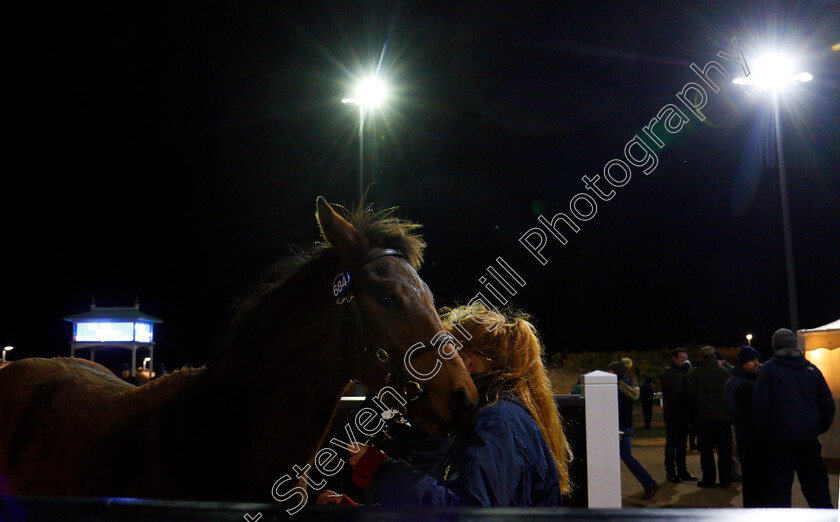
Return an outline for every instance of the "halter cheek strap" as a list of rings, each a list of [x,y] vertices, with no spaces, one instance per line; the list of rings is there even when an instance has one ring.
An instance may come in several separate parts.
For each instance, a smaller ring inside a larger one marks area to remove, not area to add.
[[[401,251],[394,249],[382,249],[370,252],[360,260],[348,271],[344,271],[340,272],[334,277],[332,285],[332,293],[336,300],[336,304],[341,305],[352,302],[354,297],[351,288],[351,273],[355,273],[364,266],[369,263],[382,257],[391,256],[397,257],[405,259],[404,255]],[[346,368],[346,361],[351,359],[350,354],[346,353],[349,345],[345,343],[342,348],[341,353],[340,367],[342,375],[347,380],[358,383],[359,381]],[[359,307],[355,307],[364,333],[369,330]],[[363,345],[363,351],[367,351],[367,347]]]
[[[366,265],[383,257],[392,256],[406,259],[401,251],[394,249],[382,249],[370,252],[358,262],[348,271],[337,274],[333,280],[332,290],[338,305],[353,302],[353,295],[351,287],[351,275]],[[423,389],[417,381],[407,376],[400,363],[395,363],[386,349],[373,345],[375,355],[378,361],[385,365],[389,372],[386,378],[386,383],[394,376],[404,384],[404,394],[409,401],[414,401],[424,395]],[[436,347],[431,344],[427,344],[413,351],[407,363],[421,356]],[[359,382],[345,370],[345,360],[350,358],[342,351],[341,371],[344,377],[353,382]],[[368,326],[361,309],[357,304],[355,308],[364,331],[368,332],[373,331]],[[368,347],[363,345],[363,352],[368,352]]]

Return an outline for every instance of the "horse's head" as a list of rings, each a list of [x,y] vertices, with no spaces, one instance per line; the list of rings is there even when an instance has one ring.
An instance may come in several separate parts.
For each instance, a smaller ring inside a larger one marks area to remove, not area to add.
[[[409,415],[423,421],[430,433],[446,426],[459,426],[469,420],[477,398],[476,389],[462,361],[445,331],[435,308],[431,292],[415,271],[422,259],[422,249],[425,245],[419,237],[409,233],[418,226],[391,218],[360,220],[355,226],[337,214],[323,197],[317,199],[317,217],[324,238],[337,254],[338,266],[332,283],[334,306],[343,307],[342,328],[344,335],[339,361],[344,378],[358,381],[374,389],[389,386],[408,402]]]

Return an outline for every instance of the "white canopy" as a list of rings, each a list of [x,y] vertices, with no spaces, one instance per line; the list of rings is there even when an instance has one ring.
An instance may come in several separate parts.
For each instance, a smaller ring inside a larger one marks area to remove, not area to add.
[[[799,346],[805,349],[806,358],[819,368],[823,374],[835,398],[840,398],[840,350],[836,350],[840,345],[840,319],[818,328],[797,330],[797,339]]]
[[[840,411],[840,348],[840,319],[818,328],[797,330],[797,339],[799,346],[804,348],[806,358],[818,368],[825,378],[837,406]],[[823,445],[822,456],[840,462],[840,413],[836,413],[830,430],[819,437]]]
[[[798,330],[797,335],[799,344],[807,351],[823,348],[830,350],[840,347],[840,319],[817,328]]]

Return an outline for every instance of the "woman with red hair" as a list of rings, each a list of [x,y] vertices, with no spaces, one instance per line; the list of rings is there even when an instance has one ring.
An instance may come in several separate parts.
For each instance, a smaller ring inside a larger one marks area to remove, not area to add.
[[[523,312],[511,311],[504,313],[477,304],[442,310],[441,317],[445,327],[463,347],[459,352],[479,391],[479,403],[473,424],[454,437],[444,459],[427,474],[404,461],[389,459],[380,451],[371,447],[354,455],[350,462],[354,467],[354,482],[370,487],[376,501],[384,505],[405,505],[550,506],[562,505],[562,495],[571,491],[568,465],[571,459],[571,452],[563,431],[548,376],[543,364],[544,348],[535,328]],[[324,492],[319,503],[335,502],[332,492]]]

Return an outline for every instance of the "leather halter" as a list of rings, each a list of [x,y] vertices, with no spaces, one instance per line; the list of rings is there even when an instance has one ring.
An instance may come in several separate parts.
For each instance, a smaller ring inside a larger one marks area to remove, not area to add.
[[[388,370],[385,381],[386,385],[391,382],[392,377],[403,384],[403,395],[409,401],[414,401],[425,395],[424,391],[419,383],[406,374],[401,365],[393,362],[391,354],[384,348],[374,345],[370,347],[364,344],[362,350],[363,354],[371,351],[379,362],[385,365]],[[352,280],[351,275],[366,265],[380,258],[390,256],[406,259],[401,251],[389,248],[372,251],[355,264],[348,272],[341,272],[335,278],[333,284],[333,292],[336,297],[336,303],[340,305],[354,302],[354,297],[350,286]],[[354,307],[357,312],[363,333],[363,337],[372,338],[371,330],[366,321],[361,307],[356,303]],[[342,350],[340,366],[343,377],[353,382],[360,382],[345,369],[345,361],[349,358],[346,353],[347,343]],[[436,347],[430,343],[426,343],[423,347],[413,351],[407,363]]]

